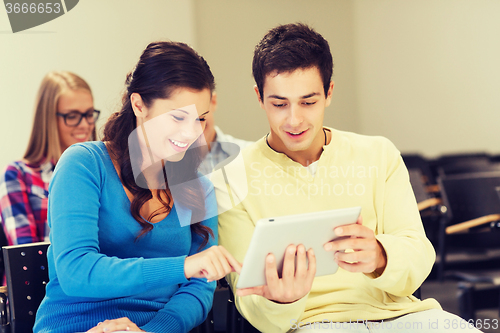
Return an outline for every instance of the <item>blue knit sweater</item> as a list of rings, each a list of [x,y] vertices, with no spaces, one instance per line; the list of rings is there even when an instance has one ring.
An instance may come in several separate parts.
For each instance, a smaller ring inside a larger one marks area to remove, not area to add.
[[[157,333],[168,332],[186,332],[202,322],[211,308],[215,283],[207,283],[205,279],[186,279],[184,273],[184,261],[186,256],[197,253],[202,238],[191,231],[189,226],[191,211],[176,203],[171,212],[164,220],[153,224],[153,229],[140,239],[135,240],[141,228],[130,212],[130,203],[103,142],[88,142],[74,145],[66,150],[57,164],[49,190],[48,222],[51,229],[48,256],[50,282],[46,289],[46,295],[37,313],[34,332],[69,333],[85,331],[107,319],[127,317],[143,330]],[[204,177],[200,178],[205,192],[205,204],[208,218],[201,223],[211,228],[216,237],[206,247],[217,244],[217,209],[213,187]]]

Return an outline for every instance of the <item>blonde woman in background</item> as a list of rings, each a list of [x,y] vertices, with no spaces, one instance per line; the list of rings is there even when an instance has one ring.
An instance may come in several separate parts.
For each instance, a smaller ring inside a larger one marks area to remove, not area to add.
[[[96,139],[95,122],[99,116],[99,111],[95,110],[90,86],[80,77],[70,72],[64,71],[54,71],[47,74],[43,79],[36,98],[34,120],[29,143],[22,160],[13,162],[7,166],[0,178],[0,216],[7,240],[9,245],[30,243],[41,241],[48,241],[49,229],[47,225],[47,205],[49,184],[55,165],[65,149],[75,143]]]

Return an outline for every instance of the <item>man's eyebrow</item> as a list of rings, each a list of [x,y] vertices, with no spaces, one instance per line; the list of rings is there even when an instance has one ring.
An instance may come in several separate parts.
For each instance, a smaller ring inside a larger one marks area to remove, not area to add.
[[[306,95],[301,96],[300,99],[305,99],[310,98],[321,94],[317,92],[313,92]],[[272,98],[282,100],[288,100],[286,99],[288,98],[277,95],[269,95],[268,98]]]
[[[269,95],[268,98],[272,98],[282,100],[286,100],[287,98],[277,95]]]
[[[313,97],[317,95],[321,95],[319,94],[321,93],[315,92],[308,94],[301,97],[301,99],[305,99]]]

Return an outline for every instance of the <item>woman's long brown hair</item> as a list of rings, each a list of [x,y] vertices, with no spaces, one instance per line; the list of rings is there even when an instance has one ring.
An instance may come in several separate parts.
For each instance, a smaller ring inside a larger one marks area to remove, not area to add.
[[[155,99],[168,99],[175,90],[181,88],[187,88],[199,91],[209,89],[213,92],[215,87],[214,78],[206,61],[186,44],[174,42],[157,42],[149,44],[143,53],[134,71],[127,76],[126,83],[126,91],[123,97],[121,110],[110,117],[105,126],[103,141],[107,142],[113,159],[117,161],[120,171],[120,176],[122,183],[133,195],[130,210],[133,217],[143,227],[137,239],[154,228],[150,222],[155,216],[170,212],[173,198],[169,187],[169,183],[183,184],[183,191],[175,194],[175,200],[192,211],[191,222],[191,230],[203,239],[200,248],[205,246],[213,234],[211,229],[197,222],[202,221],[205,214],[205,192],[197,175],[197,170],[202,158],[200,147],[193,147],[187,150],[182,160],[178,162],[164,162],[164,169],[169,178],[164,177],[165,189],[154,189],[163,207],[155,211],[145,220],[140,214],[141,207],[153,197],[152,190],[139,186],[133,174],[128,143],[129,136],[137,127],[136,119],[130,100],[131,93],[138,93],[146,106],[150,107]],[[163,174],[157,175],[163,179]]]

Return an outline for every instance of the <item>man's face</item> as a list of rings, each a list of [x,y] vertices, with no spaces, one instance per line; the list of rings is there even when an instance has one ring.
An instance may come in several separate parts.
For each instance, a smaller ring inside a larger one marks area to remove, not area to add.
[[[333,81],[330,85],[327,96],[325,97],[323,83],[317,66],[306,69],[298,69],[292,72],[276,74],[272,73],[266,76],[263,89],[263,96],[259,96],[258,90],[256,90],[261,106],[266,112],[271,130],[268,140],[270,146],[275,150],[285,154],[293,160],[303,164],[309,164],[318,159],[325,141],[323,130],[324,109],[330,104],[333,87]]]

